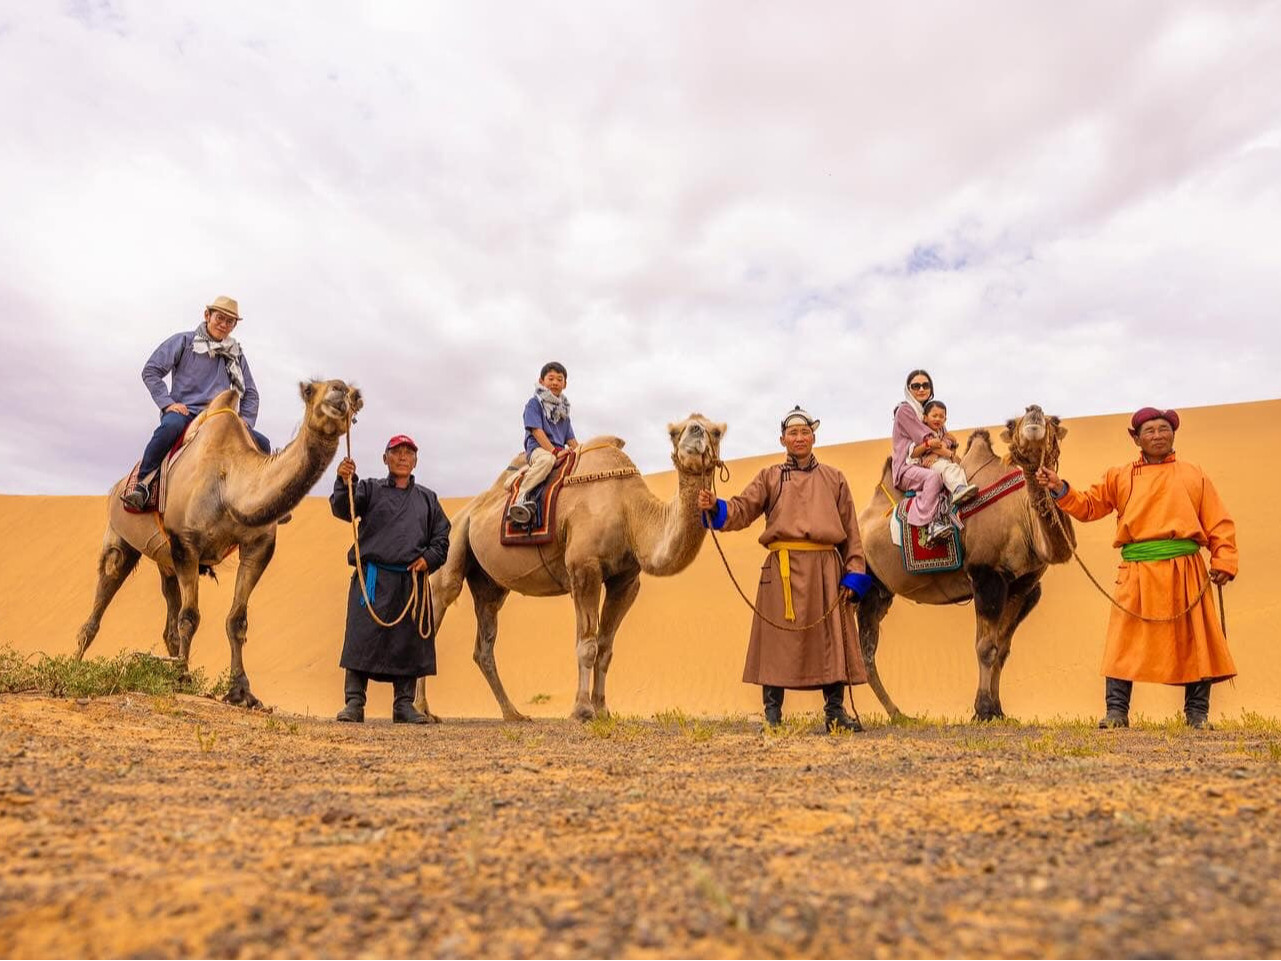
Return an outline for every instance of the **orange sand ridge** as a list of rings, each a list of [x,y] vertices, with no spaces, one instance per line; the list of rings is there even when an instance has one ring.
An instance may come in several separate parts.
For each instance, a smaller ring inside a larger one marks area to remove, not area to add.
[[[1225,589],[1229,642],[1241,676],[1213,690],[1212,713],[1235,715],[1244,710],[1281,716],[1281,660],[1274,651],[1279,592],[1269,577],[1281,567],[1281,531],[1272,490],[1251,490],[1251,479],[1274,478],[1281,470],[1281,450],[1260,438],[1275,438],[1281,400],[1183,410],[1178,455],[1206,468],[1237,522],[1242,575]],[[759,711],[759,690],[739,681],[751,614],[737,597],[709,540],[690,569],[674,578],[644,578],[639,598],[620,631],[608,683],[608,702],[615,712],[644,715],[670,708],[713,714]],[[275,558],[251,600],[246,665],[254,691],[267,704],[298,713],[331,714],[341,706],[342,673],[337,664],[342,638],[351,527],[331,517],[326,499],[308,497],[280,533]],[[105,520],[104,497],[0,497],[0,585],[0,642],[28,652],[68,653],[92,602],[98,549]],[[1095,714],[1101,708],[1102,684],[1098,670],[1109,607],[1073,562],[1046,573],[1043,600],[1018,632],[1002,682],[1002,703],[1009,716],[1024,719]],[[906,712],[969,717],[977,678],[972,607],[929,608],[897,600],[885,622],[878,663],[888,690]],[[572,603],[569,598],[531,599],[513,595],[502,610],[496,659],[508,693],[521,709],[535,716],[565,716],[572,706],[576,679]],[[466,590],[445,621],[438,644],[439,676],[428,681],[430,705],[441,716],[499,716],[492,694],[471,658],[475,624]],[[164,607],[154,566],[144,559],[107,612],[91,654],[109,655],[125,649],[162,649]],[[1068,420],[1061,473],[1077,484],[1094,483],[1108,466],[1131,459],[1134,449],[1125,433],[1126,418],[1114,415]],[[219,568],[220,584],[201,578],[202,625],[193,644],[193,662],[216,676],[229,662],[223,624],[234,584],[235,557]],[[818,448],[818,457],[846,472],[859,505],[869,498],[889,448],[884,439]],[[1114,524],[1078,525],[1081,555],[1102,582],[1110,585],[1119,554],[1110,547]],[[755,529],[721,538],[740,583],[753,586],[763,555]],[[1181,706],[1181,689],[1138,685],[1133,710],[1152,716],[1168,716]],[[736,493],[772,455],[731,462],[732,479],[720,493]],[[657,496],[667,499],[674,493],[675,477],[669,472],[645,478]],[[389,707],[389,687],[373,684],[370,709],[384,714]],[[816,709],[817,694],[792,693],[787,710]],[[880,710],[866,687],[855,693],[859,710]],[[446,499],[451,514],[466,501]]]

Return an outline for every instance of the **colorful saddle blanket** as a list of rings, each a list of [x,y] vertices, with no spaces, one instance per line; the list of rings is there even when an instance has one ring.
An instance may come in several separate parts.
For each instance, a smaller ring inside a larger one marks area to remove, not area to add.
[[[166,501],[167,487],[167,479],[173,464],[187,447],[187,441],[192,440],[211,412],[203,411],[188,423],[171,448],[149,486],[148,500],[142,509],[136,509],[127,504],[122,505],[126,512],[137,514],[158,512],[163,515]],[[137,483],[141,460],[133,466],[127,480],[125,491]],[[220,413],[225,408],[221,408],[213,413]]]
[[[555,531],[558,497],[566,479],[572,474],[578,458],[578,450],[568,450],[560,459],[546,480],[531,492],[532,496],[528,502],[534,513],[534,518],[529,525],[516,525],[508,517],[508,509],[519,495],[524,476],[518,477],[512,484],[502,508],[503,520],[500,529],[500,543],[504,546],[531,546],[549,543],[555,539]]]
[[[953,571],[962,567],[964,554],[960,531],[954,525],[948,537],[929,543],[925,540],[925,528],[913,526],[907,520],[906,513],[910,497],[904,496],[894,509],[894,521],[898,526],[900,553],[906,571],[910,573],[940,573]],[[1005,475],[993,484],[981,490],[976,496],[957,511],[962,522],[1011,493],[1025,486],[1026,478],[1021,470],[1016,469]]]

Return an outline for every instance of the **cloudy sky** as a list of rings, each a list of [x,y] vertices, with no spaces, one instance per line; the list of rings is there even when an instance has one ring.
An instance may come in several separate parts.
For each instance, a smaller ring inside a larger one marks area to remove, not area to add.
[[[339,376],[363,387],[368,404],[355,433],[357,462],[370,473],[387,435],[406,430],[425,447],[419,478],[447,496],[474,493],[521,444],[520,413],[545,359],[566,363],[578,434],[619,433],[643,470],[669,467],[665,424],[696,409],[728,424],[727,457],[774,449],[782,412],[799,402],[822,417],[821,444],[885,436],[908,369],[929,367],[957,428],[998,423],[1033,401],[1064,416],[1277,397],[1281,351],[1281,3],[671,3],[117,2],[21,3],[0,1],[0,368],[9,402],[0,442],[0,492],[101,493],[139,456],[158,416],[138,372],[161,339],[199,323],[202,306],[219,293],[238,298],[247,320],[237,329],[263,394],[259,429],[282,445],[300,422],[299,379]]]

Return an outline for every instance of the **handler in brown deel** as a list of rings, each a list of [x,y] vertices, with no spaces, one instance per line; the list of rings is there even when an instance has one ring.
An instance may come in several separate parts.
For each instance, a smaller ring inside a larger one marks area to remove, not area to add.
[[[766,725],[776,727],[781,723],[784,689],[823,690],[827,728],[861,732],[861,723],[847,714],[842,703],[845,684],[866,684],[867,676],[850,607],[871,584],[865,565],[855,508],[845,476],[837,469],[818,463],[812,452],[819,422],[797,406],[782,421],[780,442],[787,452],[786,462],[763,469],[737,497],[720,501],[708,490],[699,491],[698,505],[705,513],[702,522],[716,530],[741,530],[765,513],[767,522],[759,542],[771,551],[762,569],[743,682],[762,685]]]
[[[1115,543],[1122,556],[1104,656],[1106,713],[1100,728],[1127,727],[1133,681],[1184,685],[1186,723],[1197,729],[1207,728],[1211,684],[1233,677],[1237,673],[1208,590],[1210,582],[1221,586],[1234,578],[1239,567],[1234,524],[1212,483],[1198,466],[1175,459],[1174,440],[1180,421],[1177,411],[1146,407],[1133,414],[1130,433],[1142,455],[1133,463],[1109,469],[1102,482],[1085,491],[1071,487],[1052,470],[1042,467],[1036,477],[1063,510],[1079,521],[1095,521],[1117,512]],[[1211,559],[1208,577],[1199,552],[1207,548]]]

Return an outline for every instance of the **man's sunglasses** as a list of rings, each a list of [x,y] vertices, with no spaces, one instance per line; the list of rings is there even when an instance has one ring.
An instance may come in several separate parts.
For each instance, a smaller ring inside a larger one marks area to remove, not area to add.
[[[926,382],[909,383],[909,388],[913,390],[927,389],[931,389],[931,384]]]

